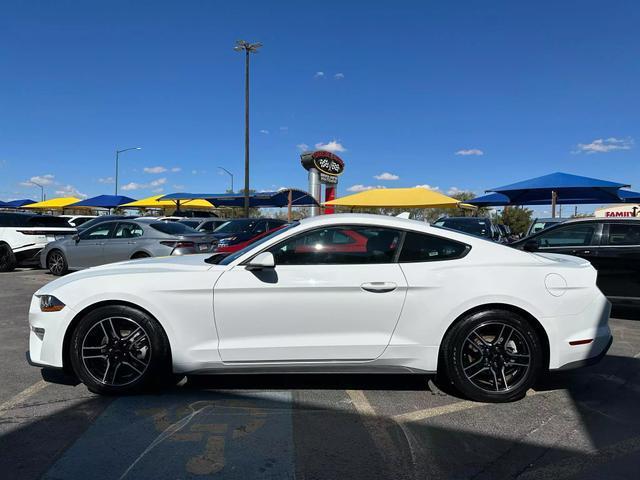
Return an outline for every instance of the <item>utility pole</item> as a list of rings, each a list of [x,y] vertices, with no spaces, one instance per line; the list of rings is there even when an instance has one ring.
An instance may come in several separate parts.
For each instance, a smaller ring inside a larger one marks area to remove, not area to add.
[[[36,182],[32,181],[28,182],[36,186],[38,186],[41,190],[41,201],[45,201],[44,186]]]
[[[234,177],[232,173],[228,170],[223,167],[219,166],[218,168],[230,176],[231,186],[230,193],[234,193]]]
[[[244,213],[245,217],[249,217],[249,192],[250,188],[249,171],[249,91],[249,76],[250,54],[255,53],[263,45],[260,43],[250,43],[243,40],[238,40],[234,49],[236,51],[245,51],[245,156],[244,201]]]
[[[142,148],[140,147],[132,147],[128,148],[119,150],[117,149],[116,151],[115,164],[115,194],[117,197],[118,193],[118,183],[119,161],[119,154],[130,150],[139,150]]]

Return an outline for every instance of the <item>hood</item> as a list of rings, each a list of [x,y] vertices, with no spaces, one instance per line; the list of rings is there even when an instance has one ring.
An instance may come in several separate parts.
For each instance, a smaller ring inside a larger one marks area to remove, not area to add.
[[[95,277],[136,274],[150,274],[162,272],[197,272],[211,270],[224,270],[225,266],[212,265],[205,262],[207,258],[211,257],[211,254],[195,254],[191,255],[159,257],[140,259],[108,264],[90,268],[66,275],[47,284],[35,293],[40,294],[46,293],[70,283],[76,281]]]

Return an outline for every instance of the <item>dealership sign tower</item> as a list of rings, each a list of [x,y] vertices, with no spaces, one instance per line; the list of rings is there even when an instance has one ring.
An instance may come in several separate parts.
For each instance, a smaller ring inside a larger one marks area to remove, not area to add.
[[[308,172],[309,185],[308,192],[320,203],[335,199],[337,190],[338,178],[344,171],[344,164],[343,160],[333,153],[322,150],[311,152],[306,152],[301,155],[301,164]],[[311,215],[315,216],[321,213],[320,207],[314,205],[311,208]],[[335,209],[331,206],[327,206],[323,213],[333,213]],[[321,184],[325,184],[325,192],[323,201],[321,194]]]

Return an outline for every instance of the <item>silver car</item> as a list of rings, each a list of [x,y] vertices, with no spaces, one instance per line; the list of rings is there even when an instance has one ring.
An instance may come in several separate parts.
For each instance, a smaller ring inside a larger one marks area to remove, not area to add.
[[[68,271],[81,269],[109,263],[149,257],[213,252],[217,245],[217,240],[209,235],[200,233],[189,227],[180,223],[159,221],[155,219],[140,218],[135,220],[119,220],[100,223],[69,238],[51,242],[41,251],[40,264],[54,275],[62,275]]]

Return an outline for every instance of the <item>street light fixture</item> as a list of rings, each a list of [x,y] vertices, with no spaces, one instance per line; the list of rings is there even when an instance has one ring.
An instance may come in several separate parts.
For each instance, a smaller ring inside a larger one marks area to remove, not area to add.
[[[234,50],[239,52],[244,51],[245,53],[245,164],[244,199],[244,214],[247,218],[249,215],[249,65],[250,53],[257,53],[257,50],[263,45],[258,42],[254,43],[250,43],[243,40],[237,40]]]
[[[124,149],[116,150],[115,165],[115,195],[118,195],[118,182],[119,162],[119,154],[130,150],[141,150],[141,147],[131,147]]]
[[[230,193],[234,193],[234,175],[229,171],[223,167],[219,166],[218,168],[229,175],[231,180],[231,186]]]
[[[44,186],[38,183],[33,181],[30,181],[28,182],[36,186],[38,186],[41,190],[41,201],[45,201]]]

